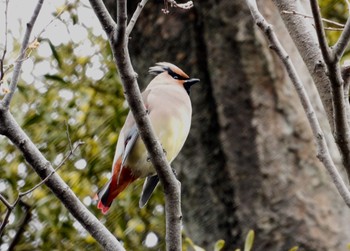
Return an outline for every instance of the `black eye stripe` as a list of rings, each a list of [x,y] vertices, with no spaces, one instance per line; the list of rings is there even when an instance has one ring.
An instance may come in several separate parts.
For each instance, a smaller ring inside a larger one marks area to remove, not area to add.
[[[184,77],[176,73],[169,68],[166,69],[170,76],[171,76],[175,79],[180,80],[185,80],[190,79],[185,77]]]

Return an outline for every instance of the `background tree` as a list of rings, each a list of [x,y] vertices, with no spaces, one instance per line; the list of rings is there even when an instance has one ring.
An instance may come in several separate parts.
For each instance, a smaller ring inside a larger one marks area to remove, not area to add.
[[[190,13],[176,9],[168,15],[162,15],[163,1],[150,1],[142,13],[130,40],[131,57],[142,84],[148,83],[147,68],[157,61],[172,61],[203,81],[192,90],[194,113],[191,134],[175,166],[182,185],[183,214],[186,234],[197,244],[211,251],[217,239],[225,239],[227,251],[241,245],[249,228],[256,231],[255,250],[286,250],[297,244],[301,250],[342,250],[350,240],[347,235],[349,212],[317,158],[312,135],[296,94],[279,61],[268,48],[264,38],[255,26],[246,3],[242,1],[204,1],[198,2]],[[103,36],[95,36],[92,28],[87,28],[87,39],[55,45],[43,35],[42,47],[46,46],[50,52],[47,57],[34,50],[32,70],[28,72],[32,79],[23,76],[12,104],[16,118],[47,158],[57,165],[70,148],[67,130],[73,143],[82,139],[85,143],[71,161],[62,167],[59,173],[89,209],[98,214],[91,197],[107,179],[118,133],[126,114],[121,86],[115,84],[118,80],[111,53]],[[58,200],[44,187],[40,187],[15,210],[2,238],[2,250],[16,240],[15,250],[46,249],[75,250],[98,250],[99,246],[68,213]],[[159,188],[145,209],[139,210],[137,204],[141,188],[140,183],[121,194],[108,215],[102,219],[111,232],[123,240],[126,250],[164,250],[164,212],[162,192]],[[1,140],[1,193],[12,202],[19,192],[32,187],[40,181],[37,175],[28,168],[21,155],[5,140]],[[327,126],[323,109],[310,77],[271,2],[265,2],[260,8],[278,33],[298,69],[318,111],[319,118],[324,118],[322,126]],[[66,27],[85,28],[78,8],[90,8],[85,1],[69,4],[59,19]],[[333,17],[335,9],[344,9],[346,4],[323,0],[324,16]],[[78,55],[86,40],[94,48],[89,55]],[[30,219],[21,224],[24,215],[21,207],[28,211],[30,207]],[[49,64],[49,72],[35,74],[44,64]],[[135,9],[137,1],[129,1],[129,13]],[[111,10],[115,10],[114,1],[106,2]],[[336,148],[330,139],[331,149],[336,157]],[[0,204],[0,211],[5,212],[5,207]],[[17,233],[21,234],[19,239],[14,238]],[[336,17],[343,22],[345,18]],[[333,31],[330,36],[337,37]],[[153,237],[155,242],[148,242]]]
[[[328,177],[316,156],[312,135],[296,94],[279,61],[267,48],[265,40],[256,30],[248,8],[244,1],[201,1],[189,15],[174,13],[167,19],[150,13],[157,7],[151,3],[147,5],[139,21],[137,39],[131,39],[131,47],[136,68],[144,68],[145,59],[152,57],[157,61],[170,58],[174,62],[181,62],[191,68],[201,80],[201,85],[194,88],[192,93],[194,100],[194,121],[191,134],[178,165],[181,169],[179,173],[182,184],[184,220],[187,233],[200,245],[211,249],[215,240],[222,238],[226,241],[228,251],[236,243],[241,243],[248,229],[256,229],[256,250],[284,250],[296,244],[303,250],[330,250],[343,248],[349,240],[344,234],[348,228],[342,222],[350,217],[348,211],[331,182],[327,182]],[[305,67],[287,34],[273,4],[265,2],[261,9],[273,24],[302,75],[304,82],[308,83],[308,90],[322,117],[325,116]],[[154,34],[158,30],[158,39],[154,39]],[[326,119],[322,125],[327,126]]]

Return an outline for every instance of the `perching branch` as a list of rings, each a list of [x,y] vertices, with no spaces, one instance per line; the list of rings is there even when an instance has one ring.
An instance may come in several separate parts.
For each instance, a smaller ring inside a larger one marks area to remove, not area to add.
[[[327,75],[331,83],[333,110],[334,108],[334,130],[333,135],[341,154],[343,164],[347,172],[349,179],[350,177],[350,139],[349,114],[347,114],[348,98],[344,98],[344,82],[341,73],[339,61],[344,52],[346,45],[350,39],[350,18],[333,50],[328,45],[323,27],[322,21],[317,0],[310,0],[311,8],[314,18],[316,31],[321,50],[327,69],[328,74]]]
[[[90,0],[91,5],[95,12],[109,38],[115,60],[123,85],[128,103],[131,111],[135,119],[139,133],[145,145],[164,189],[165,197],[166,219],[166,242],[167,250],[181,250],[181,226],[182,218],[180,200],[180,185],[167,161],[160,144],[156,138],[150,123],[141,95],[138,85],[136,75],[132,66],[128,49],[127,23],[126,0],[117,0],[117,24],[114,23],[108,13],[101,0]],[[108,33],[113,29],[115,34]],[[131,32],[131,26],[129,26],[128,32]]]
[[[270,44],[270,48],[273,49],[281,60],[296,90],[312,130],[318,150],[317,156],[323,164],[331,176],[332,180],[346,204],[350,207],[350,193],[335,165],[330,155],[327,144],[324,137],[324,134],[321,128],[312,105],[304,87],[289,57],[273,31],[271,25],[267,22],[259,11],[255,0],[246,0],[252,15],[256,23],[264,33]]]

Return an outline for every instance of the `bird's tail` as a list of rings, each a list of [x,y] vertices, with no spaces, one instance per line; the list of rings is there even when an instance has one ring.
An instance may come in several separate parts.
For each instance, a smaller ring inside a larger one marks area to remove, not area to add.
[[[119,193],[123,191],[128,185],[138,178],[134,176],[129,168],[125,167],[122,168],[122,163],[121,158],[117,160],[113,169],[113,173],[111,178],[103,187],[97,194],[98,199],[98,203],[97,207],[101,210],[103,214],[106,214],[112,203],[115,197],[117,197]]]

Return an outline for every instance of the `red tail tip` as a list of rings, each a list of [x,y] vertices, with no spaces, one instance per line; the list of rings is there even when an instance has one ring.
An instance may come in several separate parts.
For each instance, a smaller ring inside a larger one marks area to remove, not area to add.
[[[101,199],[98,203],[97,208],[100,209],[103,214],[106,214],[109,209],[109,207],[102,204]]]

